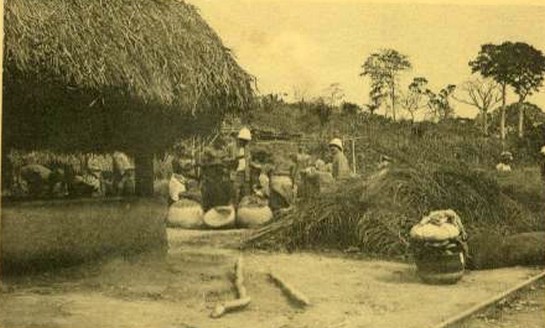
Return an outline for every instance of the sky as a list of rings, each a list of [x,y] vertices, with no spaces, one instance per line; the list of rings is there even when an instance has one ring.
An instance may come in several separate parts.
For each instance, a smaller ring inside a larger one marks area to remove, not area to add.
[[[344,100],[362,105],[368,102],[369,79],[359,76],[363,62],[372,53],[384,48],[393,48],[408,56],[413,68],[401,74],[400,83],[404,89],[413,77],[422,76],[428,78],[430,89],[437,91],[448,84],[461,84],[472,76],[467,62],[477,55],[482,43],[500,43],[507,40],[527,42],[539,50],[545,51],[545,3],[541,0],[473,0],[462,0],[453,5],[447,0],[428,0],[412,1],[388,0],[380,3],[360,0],[187,0],[197,7],[202,15],[232,51],[240,65],[257,78],[258,92],[262,94],[275,93],[286,94],[289,101],[303,96],[307,99],[325,95],[327,87],[333,83],[339,83],[345,94]],[[456,114],[463,117],[474,117],[477,112],[476,108],[454,102]],[[545,109],[545,89],[527,99]],[[516,101],[515,96],[511,93],[507,101]]]

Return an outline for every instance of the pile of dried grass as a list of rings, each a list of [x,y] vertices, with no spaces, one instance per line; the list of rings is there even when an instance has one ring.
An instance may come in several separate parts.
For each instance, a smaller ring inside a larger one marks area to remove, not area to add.
[[[355,179],[338,186],[335,190],[314,198],[302,200],[293,211],[285,214],[281,218],[257,231],[247,242],[248,246],[263,248],[282,248],[290,250],[304,248],[330,248],[343,249],[354,246],[369,254],[396,256],[406,254],[408,250],[408,235],[410,227],[431,210],[451,208],[461,216],[470,235],[488,231],[502,234],[534,230],[538,228],[538,220],[520,204],[503,194],[496,181],[485,174],[461,167],[433,168],[424,166],[416,167],[412,166],[386,171],[365,178]]]

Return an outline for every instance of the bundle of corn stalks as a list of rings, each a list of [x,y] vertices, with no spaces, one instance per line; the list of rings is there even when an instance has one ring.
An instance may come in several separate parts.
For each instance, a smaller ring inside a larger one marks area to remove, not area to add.
[[[251,247],[284,249],[291,250],[303,248],[323,248],[344,249],[354,246],[369,254],[396,256],[407,254],[409,249],[408,236],[410,227],[416,223],[427,213],[433,210],[451,208],[460,215],[469,234],[488,231],[505,234],[509,233],[535,230],[538,226],[538,220],[520,204],[502,193],[496,181],[483,173],[460,167],[432,168],[425,166],[407,166],[389,170],[384,170],[365,178],[355,178],[340,185],[328,192],[312,198],[301,200],[294,209],[258,231],[246,241],[246,245]]]

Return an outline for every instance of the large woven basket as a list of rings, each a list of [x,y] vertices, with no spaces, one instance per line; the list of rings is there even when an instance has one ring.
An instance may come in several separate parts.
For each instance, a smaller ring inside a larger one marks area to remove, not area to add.
[[[264,224],[272,219],[273,214],[269,206],[244,206],[238,208],[237,212],[236,221],[238,227],[247,228],[252,228],[257,227]]]
[[[463,252],[457,252],[453,254],[435,254],[432,256],[415,256],[415,260],[417,268],[417,273],[423,282],[431,284],[453,284],[459,281],[463,277],[465,264]]]
[[[203,218],[204,214],[201,205],[197,202],[191,200],[183,199],[174,203],[169,207],[167,218],[168,225],[172,227],[182,228],[189,229],[197,229],[202,228],[204,223]]]
[[[207,227],[218,229],[221,228],[230,228],[234,226],[235,222],[235,210],[233,205],[229,205],[227,206],[217,206],[212,208],[205,213],[203,220]]]

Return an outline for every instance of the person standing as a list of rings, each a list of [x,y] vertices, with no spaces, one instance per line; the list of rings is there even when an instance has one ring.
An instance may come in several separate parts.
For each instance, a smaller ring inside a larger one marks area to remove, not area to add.
[[[332,156],[332,174],[335,180],[342,180],[350,177],[351,171],[348,163],[348,159],[346,157],[343,152],[343,146],[342,142],[339,138],[335,138],[330,141],[329,145],[329,149]]]
[[[115,151],[112,156],[113,164],[113,179],[112,184],[113,190],[113,194],[117,196],[131,194],[131,182],[133,185],[134,177],[134,166],[131,162],[128,157],[125,153],[119,151]]]
[[[244,127],[238,132],[237,143],[237,147],[235,151],[235,158],[238,162],[233,179],[234,193],[234,202],[236,204],[245,196],[250,194],[250,166],[251,156],[249,146],[252,139],[251,131],[248,128]]]

